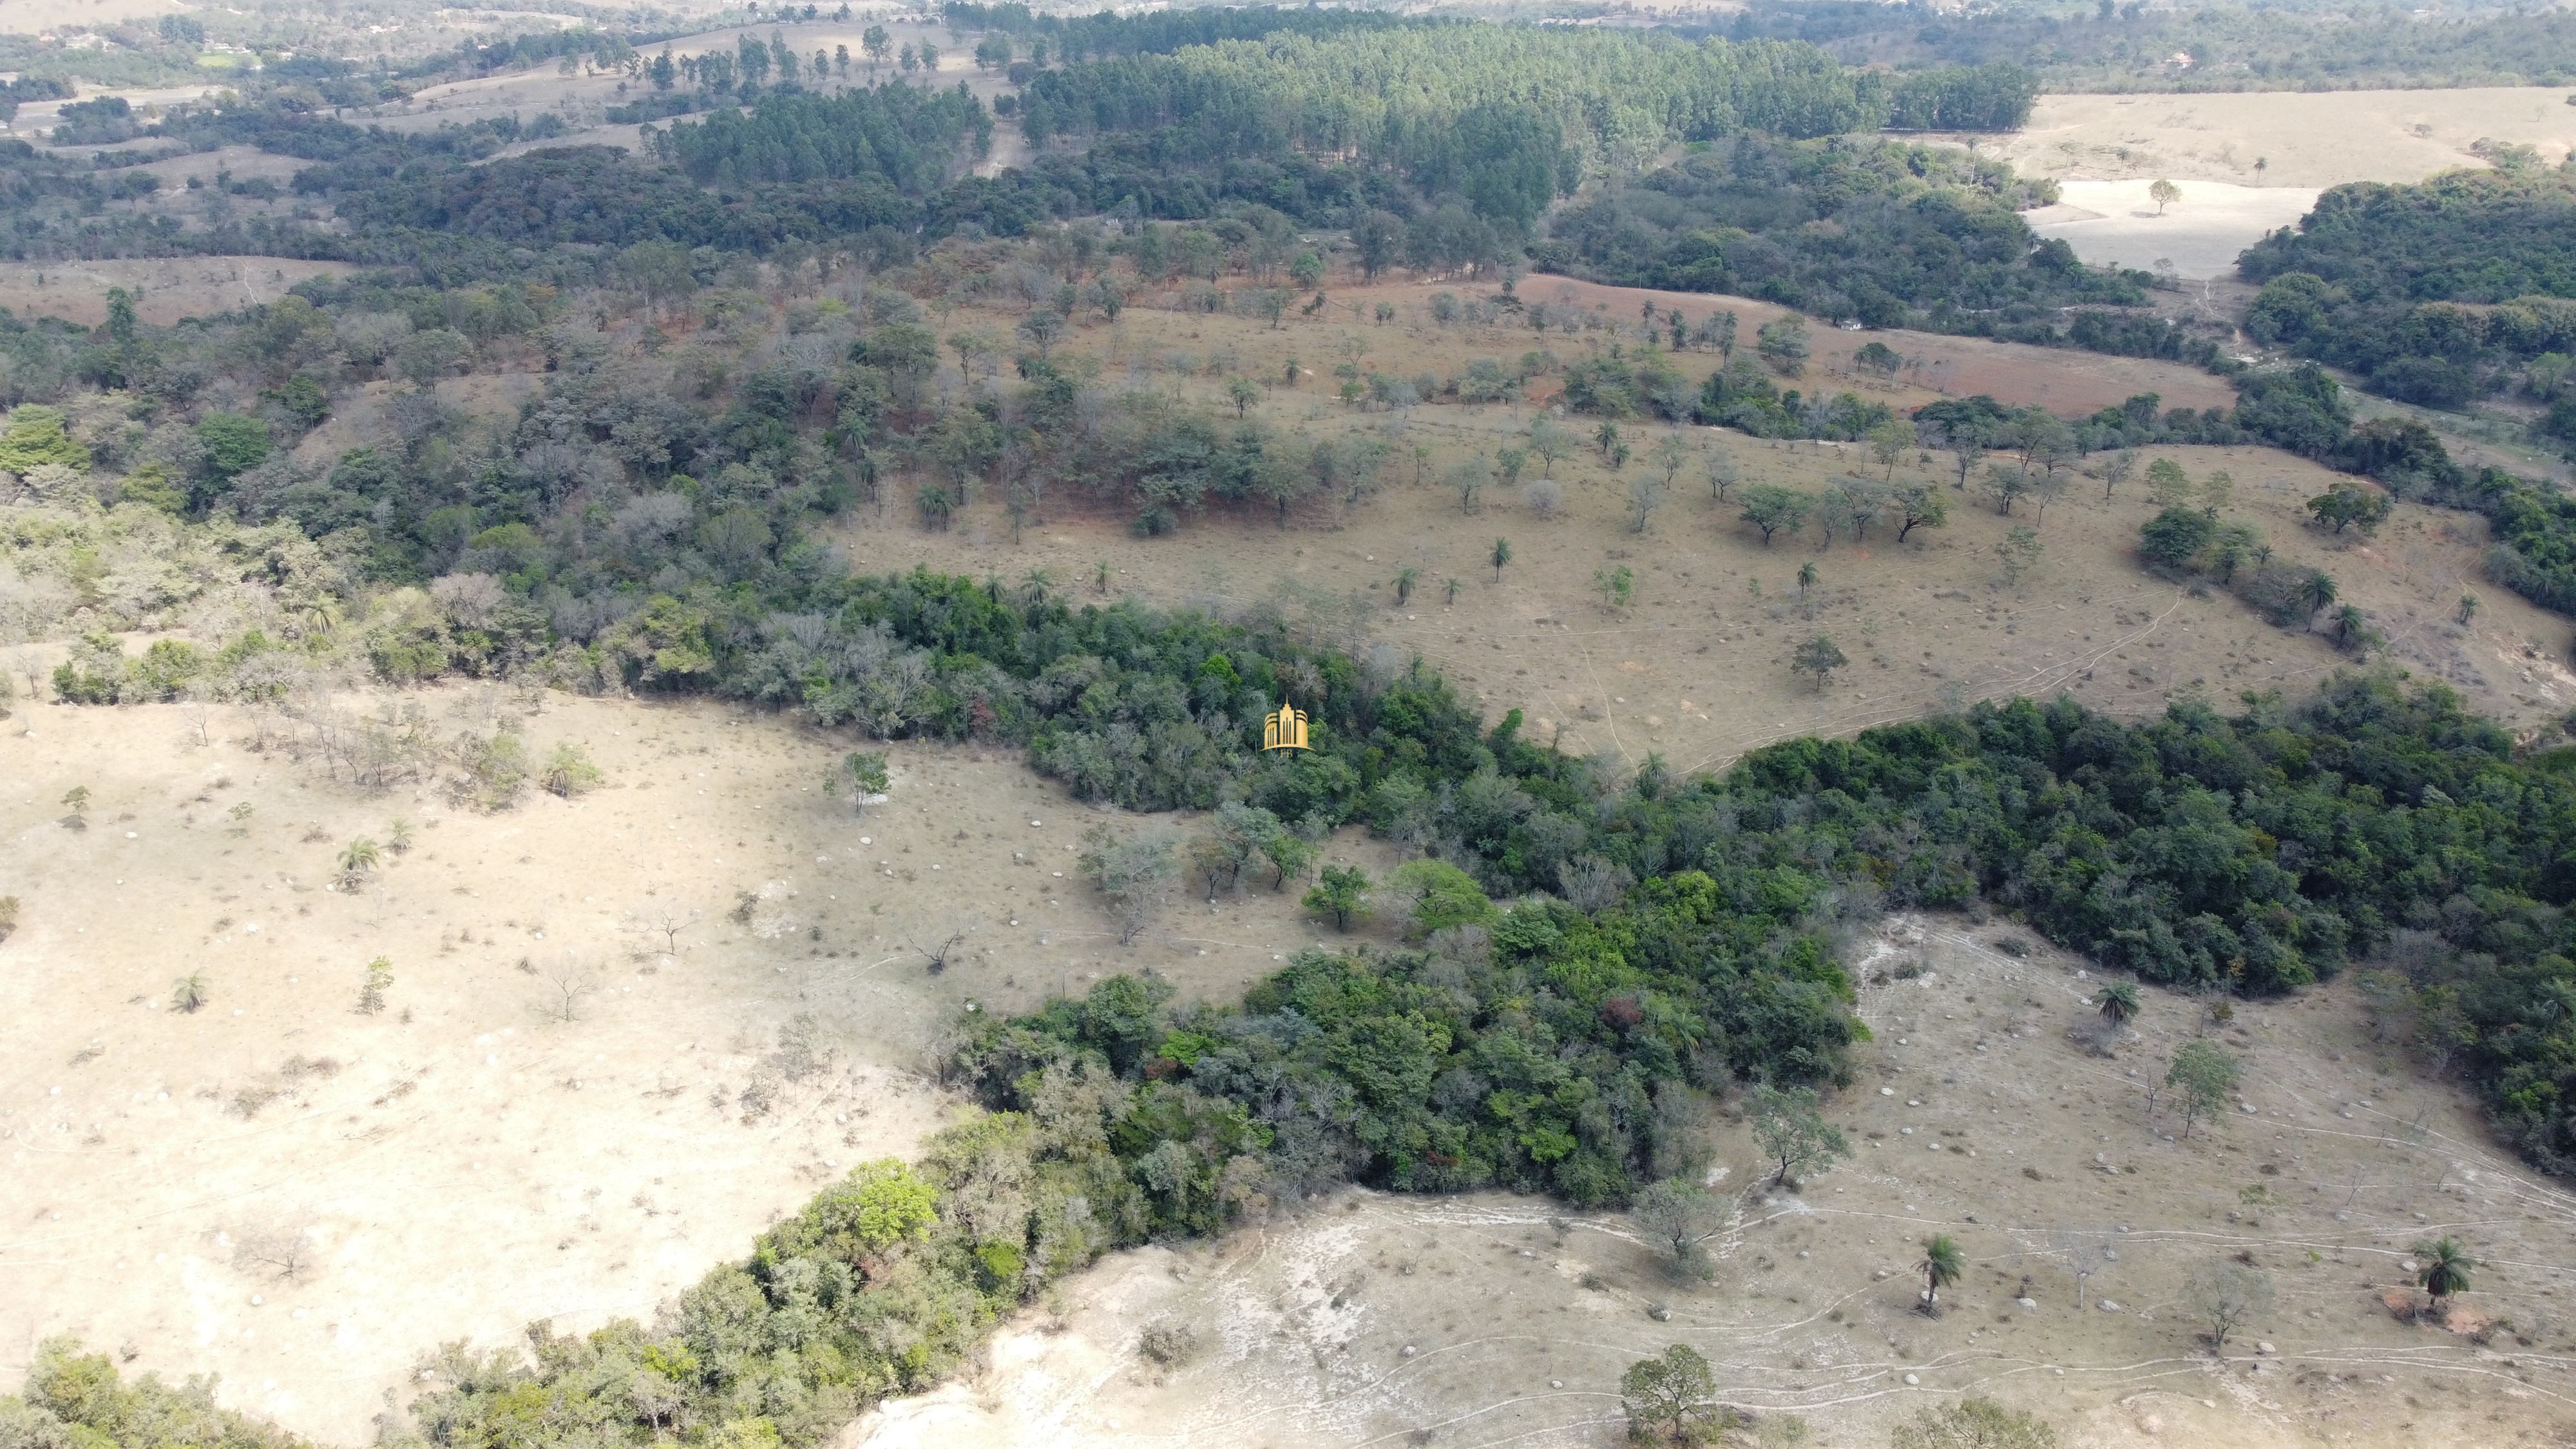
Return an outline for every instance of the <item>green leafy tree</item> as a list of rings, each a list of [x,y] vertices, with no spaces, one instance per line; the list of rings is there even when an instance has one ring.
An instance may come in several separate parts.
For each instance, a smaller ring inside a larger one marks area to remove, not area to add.
[[[1674,1344],[1661,1355],[1632,1363],[1621,1379],[1621,1394],[1632,1441],[1686,1444],[1698,1442],[1719,1414],[1713,1372],[1704,1357],[1686,1345]]]
[[[846,793],[852,798],[854,815],[864,816],[866,803],[873,797],[887,793],[890,783],[887,753],[880,751],[854,751],[846,754],[830,771],[827,778],[827,791],[836,796]]]
[[[1756,354],[1774,370],[1783,377],[1796,377],[1802,374],[1811,349],[1810,336],[1802,318],[1793,313],[1765,324],[1757,332]]]
[[[2208,1038],[2195,1038],[2178,1048],[2171,1061],[2165,1084],[2176,1092],[2185,1112],[2184,1136],[2188,1138],[2192,1125],[2201,1117],[2217,1113],[2239,1081],[2240,1069],[2237,1060]]]
[[[1366,918],[1369,913],[1370,881],[1362,868],[1326,866],[1321,873],[1318,884],[1306,893],[1301,903],[1310,913],[1331,916],[1338,930],[1347,931],[1355,920]]]
[[[1293,879],[1302,879],[1318,854],[1319,847],[1284,827],[1262,841],[1259,848],[1274,870],[1273,892],[1284,889],[1285,884]]]
[[[2140,555],[2149,563],[2171,569],[2183,569],[2191,566],[2209,546],[2217,531],[2217,525],[2201,512],[2183,506],[2168,506],[2141,527]]]
[[[46,465],[64,466],[75,472],[86,472],[92,465],[91,450],[70,436],[64,412],[56,408],[28,403],[11,410],[5,432],[0,432],[0,471],[24,475]]]
[[[2387,494],[2339,481],[2325,492],[2308,500],[2306,507],[2317,523],[2339,535],[2357,526],[2364,535],[2371,535],[2389,515],[2393,506]]]
[[[268,459],[272,446],[270,427],[264,420],[223,413],[210,413],[198,423],[195,431],[202,448],[203,468],[210,479],[219,484],[226,483]]]
[[[2161,510],[2187,507],[2191,492],[2191,481],[2183,468],[2172,458],[2157,458],[2149,463],[2146,479],[2153,500]]]
[[[1775,1183],[1790,1187],[1810,1172],[1827,1169],[1835,1159],[1849,1155],[1849,1144],[1842,1131],[1824,1120],[1816,1091],[1807,1087],[1778,1088],[1766,1083],[1755,1086],[1748,1108],[1756,1140],[1766,1155],[1778,1164]]]
[[[1792,652],[1791,667],[1794,672],[1807,673],[1814,677],[1817,691],[1822,692],[1832,671],[1849,663],[1848,659],[1828,636],[1818,635],[1802,643]]]
[[[1813,501],[1808,495],[1777,485],[1763,484],[1746,487],[1741,494],[1744,507],[1740,518],[1760,530],[1765,548],[1770,545],[1775,534],[1784,530],[1794,536],[1800,531],[1813,505]]]
[[[1900,522],[1898,541],[1901,545],[1916,527],[1942,528],[1947,524],[1946,505],[1934,486],[1917,484],[1898,489],[1894,495]]]
[[[1605,565],[1597,570],[1593,581],[1595,589],[1601,593],[1605,607],[1614,610],[1624,610],[1634,598],[1634,572],[1626,563],[1614,566]]]
[[[1704,1277],[1707,1271],[1707,1255],[1701,1243],[1724,1225],[1724,1206],[1701,1185],[1677,1178],[1653,1183],[1638,1193],[1630,1207],[1630,1216],[1646,1234],[1657,1252],[1679,1277]]]

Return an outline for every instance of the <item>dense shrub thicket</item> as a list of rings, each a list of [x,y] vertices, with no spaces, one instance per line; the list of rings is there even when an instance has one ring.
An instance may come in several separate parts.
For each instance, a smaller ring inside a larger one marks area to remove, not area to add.
[[[1613,284],[1749,295],[1829,320],[1989,335],[2014,324],[2047,323],[2064,307],[2125,306],[2144,302],[2146,274],[2090,270],[2061,242],[2041,243],[2016,213],[2054,198],[2053,187],[2016,180],[2008,166],[1952,150],[1846,136],[1800,143],[1746,134],[1552,217],[1551,237],[1536,253],[1540,264]],[[2089,334],[2079,345],[2121,349]]]
[[[2520,381],[2546,401],[2568,385],[2567,359],[2576,353],[2576,253],[2567,242],[2576,231],[2576,162],[2546,169],[2518,152],[2491,171],[2453,171],[2413,185],[2363,183],[2331,188],[2297,227],[2267,237],[2240,257],[2239,272],[2263,286],[2247,315],[2246,330],[2259,341],[2286,345],[2298,354],[2365,375],[2375,392],[2435,407],[2456,407]],[[2555,367],[2532,366],[2546,356]]]

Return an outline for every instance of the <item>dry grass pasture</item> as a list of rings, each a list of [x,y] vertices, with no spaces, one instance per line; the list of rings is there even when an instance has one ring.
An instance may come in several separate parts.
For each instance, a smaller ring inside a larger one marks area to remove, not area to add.
[[[135,295],[138,315],[148,323],[165,326],[187,317],[213,315],[274,301],[296,284],[316,276],[344,276],[356,271],[354,264],[253,256],[191,256],[171,258],[18,262],[0,261],[0,305],[27,316],[52,316],[94,327],[105,322],[107,289],[122,286]]]
[[[1981,150],[2009,161],[2023,174],[2067,180],[2202,180],[2248,186],[2320,188],[2355,181],[2413,182],[2445,169],[2486,164],[2471,148],[2481,141],[2535,146],[2553,164],[2576,142],[2576,112],[2564,87],[2498,87],[2444,90],[2042,95],[2025,129],[2008,136],[1977,138]]]

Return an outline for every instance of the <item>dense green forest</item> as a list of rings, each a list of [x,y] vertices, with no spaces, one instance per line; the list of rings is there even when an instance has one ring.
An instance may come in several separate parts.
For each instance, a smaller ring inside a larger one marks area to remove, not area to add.
[[[1435,23],[1420,17],[1370,9],[1266,6],[1180,8],[1122,14],[1105,8],[1091,15],[1037,15],[1023,3],[981,4],[971,0],[946,0],[937,9],[953,32],[998,34],[1041,49],[1023,50],[1039,68],[1051,57],[1060,62],[1167,53],[1189,47],[1282,34],[1317,36]]]
[[[2099,3],[2092,13],[2012,5],[1962,10],[1864,0],[1763,0],[1714,30],[1731,38],[1798,40],[1821,46],[1850,63],[1891,63],[1902,67],[1970,66],[2001,61],[2030,68],[2052,92],[2305,90],[2576,84],[2576,15],[2562,8],[2426,12],[2401,6],[2328,8],[2273,4],[2152,7],[2135,3]]]
[[[2062,242],[2040,243],[2016,212],[2054,199],[2053,188],[2016,179],[2008,166],[1948,149],[1840,137],[1797,143],[1747,133],[1552,215],[1549,240],[1534,250],[1540,265],[1612,284],[1745,295],[1778,303],[1826,320],[1991,335],[2017,326],[2047,329],[2067,307],[2141,304],[2147,275],[2087,269]]]
[[[1589,170],[1623,175],[1675,141],[1708,140],[1748,129],[1797,138],[1833,134],[1880,125],[1916,86],[1915,109],[1980,109],[1997,125],[2019,124],[2031,95],[2008,74],[1903,76],[1845,70],[1811,47],[1764,42],[1695,44],[1624,33],[1443,25],[1314,37],[1287,35],[1074,67],[1035,76],[1018,104],[1029,139],[1123,133],[1140,138],[1162,164],[1202,165],[1286,151],[1353,152],[1388,167],[1429,197],[1460,196],[1481,217],[1518,235]]]
[[[2449,172],[2413,186],[2365,183],[2332,188],[2297,226],[2269,236],[2239,258],[2240,274],[2263,285],[2244,324],[2253,338],[2365,375],[2374,391],[2429,406],[2454,407],[2516,386],[2552,403],[2567,389],[2569,356],[2576,356],[2576,208],[2576,163],[2544,168],[2520,152],[2507,152],[2494,170]],[[2562,436],[2576,442],[2576,426],[2561,426]],[[2553,422],[2576,424],[2575,412]]]

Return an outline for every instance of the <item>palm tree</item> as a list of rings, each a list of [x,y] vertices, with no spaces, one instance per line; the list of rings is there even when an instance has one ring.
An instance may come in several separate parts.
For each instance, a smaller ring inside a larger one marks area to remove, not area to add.
[[[2365,627],[2365,617],[2357,606],[2346,604],[2337,610],[2334,621],[2335,636],[2338,643],[2349,644],[2357,631]]]
[[[1399,568],[1394,579],[1397,606],[1402,607],[1409,601],[1409,597],[1419,578],[1419,570],[1411,566]]]
[[[2311,617],[2335,602],[2338,595],[2334,580],[2322,571],[2311,569],[2298,585],[2297,594],[2298,600],[2307,607]]]
[[[2430,1314],[2438,1311],[2444,1298],[2453,1293],[2471,1289],[2469,1270],[2477,1265],[2457,1240],[2446,1237],[2436,1242],[2417,1245],[2413,1251],[2418,1263],[2416,1281],[2426,1292],[2430,1300],[2425,1311]]]
[[[340,855],[339,862],[344,878],[354,879],[377,868],[381,862],[381,852],[376,842],[366,838],[359,838],[352,841]]]
[[[1926,1277],[1927,1289],[1924,1300],[1925,1312],[1938,1314],[1938,1290],[1962,1278],[1964,1271],[1964,1258],[1956,1242],[1948,1235],[1937,1235],[1924,1242],[1924,1256],[1917,1268]]]
[[[2093,1004],[2105,1022],[2115,1029],[2121,1028],[2139,1012],[2141,1004],[2138,990],[2134,982],[2109,982],[2099,990],[2093,999]]]
[[[1048,597],[1053,581],[1049,572],[1043,568],[1031,568],[1023,575],[1023,586],[1030,608],[1042,607]]]

